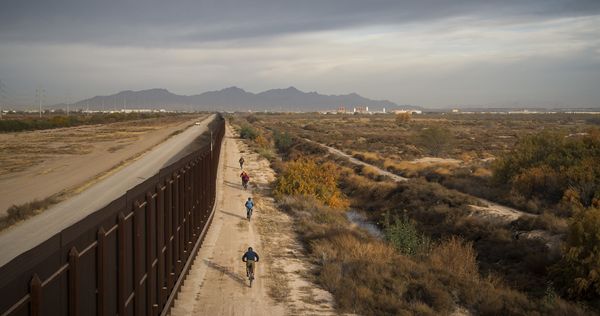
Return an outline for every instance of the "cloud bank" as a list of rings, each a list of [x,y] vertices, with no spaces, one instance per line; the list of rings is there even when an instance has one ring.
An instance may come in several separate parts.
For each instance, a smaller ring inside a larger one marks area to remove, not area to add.
[[[235,85],[254,91],[293,85],[305,90],[337,94],[356,92],[369,97],[432,107],[458,105],[511,105],[600,107],[600,35],[600,1],[451,1],[377,1],[129,1],[45,1],[38,3],[23,1],[5,1],[0,14],[0,76],[14,102],[31,102],[35,88],[42,85],[49,93],[48,102],[62,102],[67,94],[74,98],[113,93],[118,90],[163,87],[185,95]]]

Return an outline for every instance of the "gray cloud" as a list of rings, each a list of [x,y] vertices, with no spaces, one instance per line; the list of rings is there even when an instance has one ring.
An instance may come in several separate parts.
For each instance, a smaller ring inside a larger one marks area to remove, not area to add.
[[[275,36],[293,33],[342,29],[370,25],[401,24],[459,17],[476,17],[477,19],[502,22],[508,19],[533,20],[570,16],[593,15],[600,13],[600,0],[546,0],[528,1],[516,0],[492,1],[468,0],[414,0],[410,1],[388,0],[365,1],[361,0],[319,0],[291,1],[271,0],[249,1],[242,0],[232,1],[205,0],[201,1],[116,1],[112,0],[94,1],[61,0],[55,1],[30,1],[10,0],[3,1],[0,10],[0,41],[68,43],[89,43],[105,45],[155,46],[172,45],[187,45],[204,42]]]
[[[359,93],[371,98],[429,106],[460,104],[512,105],[519,104],[541,105],[545,104],[600,107],[600,90],[596,87],[600,77],[600,1],[538,0],[483,1],[479,0],[388,0],[323,0],[283,1],[279,0],[129,1],[40,1],[0,0],[0,77],[15,103],[31,102],[37,85],[47,88],[49,102],[63,102],[67,94],[76,99],[128,89],[167,88],[179,94],[189,94],[236,85],[255,92],[278,87],[296,86],[305,91],[318,91],[329,94]]]

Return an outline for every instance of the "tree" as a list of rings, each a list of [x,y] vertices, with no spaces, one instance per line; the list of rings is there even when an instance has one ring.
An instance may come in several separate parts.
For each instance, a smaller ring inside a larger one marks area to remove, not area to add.
[[[570,298],[579,299],[600,299],[600,209],[592,208],[591,209],[583,210],[575,214],[570,223],[567,241],[563,257],[559,263],[553,268],[553,272],[558,279],[557,283],[563,287]]]
[[[332,207],[346,207],[348,203],[337,186],[338,172],[336,166],[331,163],[318,164],[311,160],[304,158],[286,163],[283,171],[276,181],[274,193],[277,195],[304,195],[313,196],[322,202]]]
[[[273,135],[274,142],[277,149],[280,153],[285,153],[292,147],[293,143],[292,137],[290,136],[288,132],[286,132],[282,133],[277,130],[274,130]]]

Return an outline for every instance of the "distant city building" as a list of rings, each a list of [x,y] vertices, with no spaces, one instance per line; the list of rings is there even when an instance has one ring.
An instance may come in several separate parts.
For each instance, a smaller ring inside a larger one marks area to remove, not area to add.
[[[355,113],[364,114],[369,112],[368,110],[368,106],[358,106],[353,108],[353,113]]]
[[[422,114],[422,112],[421,110],[407,109],[403,109],[399,110],[394,110],[393,113],[396,114],[406,113],[415,114]]]

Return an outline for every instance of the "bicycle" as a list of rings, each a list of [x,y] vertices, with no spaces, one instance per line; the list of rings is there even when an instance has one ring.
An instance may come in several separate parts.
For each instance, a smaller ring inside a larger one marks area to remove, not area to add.
[[[252,284],[254,279],[254,264],[253,264],[249,266],[247,264],[247,273],[249,281],[249,287],[252,288]]]
[[[251,197],[249,197],[245,204],[246,209],[247,213],[247,218],[249,222],[252,214],[252,213],[254,205],[254,202],[253,202]]]
[[[253,211],[252,208],[248,208],[248,207],[246,208],[247,212],[247,217],[248,221],[250,221],[252,214]]]
[[[246,263],[246,270],[247,276],[249,280],[249,287],[252,287],[252,285],[254,278],[254,271],[255,263],[259,261],[259,257],[257,253],[253,251],[252,247],[249,247],[247,253],[246,251],[242,257],[242,261]]]
[[[242,181],[242,185],[245,191],[246,190],[247,190],[248,185],[248,181]]]

